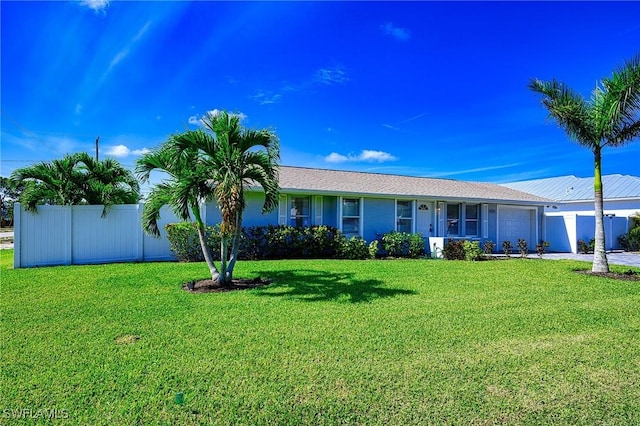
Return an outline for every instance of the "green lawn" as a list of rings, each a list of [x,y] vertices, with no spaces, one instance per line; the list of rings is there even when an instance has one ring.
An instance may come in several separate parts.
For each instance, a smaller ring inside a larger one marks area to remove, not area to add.
[[[406,425],[423,424],[640,424],[640,283],[575,274],[574,269],[589,269],[587,263],[525,259],[473,263],[435,260],[358,261],[271,261],[238,263],[237,277],[271,277],[274,284],[263,289],[213,294],[190,294],[181,290],[182,282],[207,277],[205,264],[158,263],[11,269],[12,251],[1,251],[0,422],[46,423],[47,413],[57,416],[50,424],[328,424]],[[177,393],[184,393],[184,404],[175,404]]]

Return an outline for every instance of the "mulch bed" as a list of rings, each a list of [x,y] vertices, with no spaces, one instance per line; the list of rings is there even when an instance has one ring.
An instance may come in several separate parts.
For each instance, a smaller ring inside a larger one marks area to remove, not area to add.
[[[234,279],[231,285],[222,287],[209,279],[188,282],[183,285],[183,290],[193,293],[207,293],[222,292],[244,290],[262,287],[271,284],[271,280],[270,280],[257,277],[253,279]]]
[[[575,270],[576,273],[607,278],[620,280],[631,281],[640,281],[640,274],[632,270],[627,271],[622,273],[612,272],[605,273],[599,272],[593,272],[589,270]]]

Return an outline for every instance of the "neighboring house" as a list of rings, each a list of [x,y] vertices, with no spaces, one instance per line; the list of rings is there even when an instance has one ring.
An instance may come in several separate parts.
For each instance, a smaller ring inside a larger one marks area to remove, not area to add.
[[[263,216],[261,212],[264,195],[258,188],[247,193],[247,207],[243,219],[243,226],[250,226],[286,224],[296,226],[326,225],[335,227],[348,236],[361,236],[368,242],[379,238],[385,233],[392,231],[418,233],[430,238],[428,248],[442,247],[444,238],[496,241],[498,251],[503,241],[510,240],[514,248],[519,238],[527,240],[531,251],[542,237],[542,218],[544,206],[550,203],[549,199],[494,184],[382,174],[281,166],[280,171],[280,196],[279,209]],[[220,213],[214,203],[205,206],[206,221],[211,224],[220,222]]]
[[[587,242],[594,238],[595,230],[593,177],[581,178],[574,176],[557,177],[509,183],[502,186],[534,194],[554,201],[545,206],[545,224],[543,233],[544,239],[550,241],[552,250],[577,252],[577,240],[583,240]],[[605,238],[607,250],[620,249],[618,237],[628,231],[632,225],[633,217],[640,212],[640,177],[615,174],[602,176],[605,220]]]

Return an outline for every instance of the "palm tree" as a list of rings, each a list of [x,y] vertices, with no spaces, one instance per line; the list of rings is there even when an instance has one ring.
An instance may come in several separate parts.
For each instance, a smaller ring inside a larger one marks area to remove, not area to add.
[[[591,92],[591,98],[587,100],[564,84],[555,80],[545,82],[533,78],[529,85],[530,89],[543,95],[542,103],[548,110],[550,115],[572,140],[593,152],[594,156],[595,245],[592,272],[609,272],[609,268],[606,253],[603,212],[602,165],[602,151],[606,146],[619,147],[631,141],[640,135],[640,53],[613,72],[611,78],[606,78]]]
[[[66,155],[62,158],[15,170],[11,175],[11,179],[16,185],[23,184],[24,188],[20,196],[20,200],[28,211],[36,211],[36,206],[44,204],[63,205],[92,204],[104,204],[103,217],[109,206],[115,204],[130,204],[137,203],[140,197],[139,184],[134,175],[116,161],[111,159],[96,161],[86,153],[82,152],[77,154]]]
[[[249,187],[261,186],[265,194],[263,212],[273,211],[277,207],[279,186],[278,182],[279,150],[278,140],[275,134],[268,130],[253,130],[242,128],[239,115],[222,112],[207,115],[203,120],[203,128],[172,136],[158,149],[139,158],[136,171],[143,182],[148,181],[152,170],[163,171],[170,176],[160,184],[155,186],[149,196],[143,210],[143,225],[146,231],[158,237],[159,231],[157,223],[162,206],[169,205],[177,216],[184,220],[190,220],[190,211],[194,215],[202,250],[213,280],[223,286],[229,285],[232,281],[242,230],[242,215],[246,206],[244,191]],[[215,267],[211,253],[206,244],[205,227],[199,212],[200,202],[214,200],[221,210],[221,247],[220,270]]]
[[[125,168],[116,160],[109,158],[99,161],[90,156],[86,153],[80,153],[80,160],[83,165],[81,169],[86,171],[86,181],[84,184],[84,195],[85,199],[88,204],[101,204],[105,206],[103,216],[111,205],[118,204],[136,204],[140,199],[140,190],[139,183],[134,174]]]
[[[84,200],[82,186],[85,179],[83,172],[78,167],[82,157],[78,154],[66,155],[60,159],[56,159],[49,162],[42,162],[35,165],[15,170],[11,175],[11,179],[14,185],[25,185],[19,200],[24,206],[27,211],[37,212],[36,206],[40,204],[68,205],[79,204]]]

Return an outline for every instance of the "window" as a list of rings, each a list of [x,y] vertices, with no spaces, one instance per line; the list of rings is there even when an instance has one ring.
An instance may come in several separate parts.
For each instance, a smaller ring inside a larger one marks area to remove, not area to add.
[[[465,206],[465,236],[478,236],[479,229],[478,225],[479,211],[479,204],[469,204]]]
[[[344,198],[342,201],[342,232],[346,237],[358,236],[360,232],[360,199]]]
[[[447,204],[446,210],[447,228],[447,236],[460,236],[460,204]]]
[[[309,197],[291,197],[290,220],[289,222],[291,226],[300,227],[305,227],[310,226],[310,202]]]
[[[399,232],[412,233],[413,223],[413,201],[396,201],[397,225],[397,231]]]

